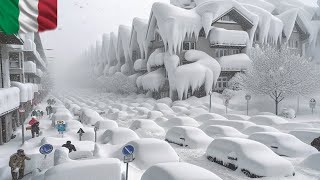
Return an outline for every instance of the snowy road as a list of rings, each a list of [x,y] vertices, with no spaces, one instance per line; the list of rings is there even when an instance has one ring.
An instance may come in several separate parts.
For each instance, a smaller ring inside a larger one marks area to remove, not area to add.
[[[89,108],[101,113],[104,120],[115,120],[120,127],[129,128],[134,121],[138,119],[145,119],[154,120],[167,131],[169,129],[158,119],[154,118],[151,114],[158,114],[154,111],[162,112],[164,118],[163,121],[177,116],[192,117],[208,112],[208,104],[205,98],[200,99],[192,98],[186,101],[182,101],[173,103],[168,99],[156,100],[139,95],[122,96],[113,94],[103,93],[97,93],[89,90],[85,91],[73,91],[63,95],[57,93],[54,97],[60,100],[68,107],[71,103],[76,104],[83,108]],[[35,156],[38,154],[38,149],[45,136],[48,143],[56,143],[58,148],[59,143],[64,143],[67,139],[72,141],[80,150],[84,150],[94,151],[94,142],[83,144],[79,143],[77,133],[78,127],[74,125],[77,129],[70,129],[62,138],[57,134],[56,130],[51,127],[51,121],[48,116],[39,121],[42,133],[40,138],[31,139],[30,132],[26,132],[26,144],[21,148],[25,149],[26,153]],[[238,171],[233,171],[207,160],[205,154],[206,149],[191,149],[171,144],[171,145],[179,156],[181,160],[204,168],[211,171],[220,177],[225,180],[244,180],[249,179],[242,173]],[[21,136],[19,134],[22,129],[17,129],[17,138],[10,142],[0,147],[0,179],[5,180],[10,179],[10,173],[7,167],[8,157],[18,149],[20,145]],[[261,178],[268,180],[318,180],[320,177],[320,172],[305,169],[299,165],[303,158],[287,158],[295,166],[296,176],[284,178]],[[142,138],[155,138],[163,140],[165,134],[153,133],[143,128],[135,131]],[[132,180],[139,180],[144,171],[131,166],[131,174],[128,174]],[[83,129],[88,135],[85,140],[90,141],[94,141],[93,136],[93,127],[90,125],[83,125]],[[115,152],[122,146],[111,145],[104,156],[113,157],[111,151]],[[51,161],[45,164],[39,162],[32,168],[42,166],[41,169],[46,169],[53,165]],[[218,101],[214,105],[216,113],[223,111],[224,107]],[[45,103],[43,103],[36,108],[43,110],[45,109]],[[157,106],[159,102],[167,104],[166,108]],[[319,127],[317,122],[313,122],[314,127]],[[31,179],[31,176],[29,176],[23,179]],[[230,110],[230,112],[240,112]],[[104,133],[99,132],[99,136]],[[220,99],[218,96],[214,99]],[[303,121],[309,121],[307,118]],[[168,106],[171,110],[166,109]],[[303,120],[299,119],[299,122]]]

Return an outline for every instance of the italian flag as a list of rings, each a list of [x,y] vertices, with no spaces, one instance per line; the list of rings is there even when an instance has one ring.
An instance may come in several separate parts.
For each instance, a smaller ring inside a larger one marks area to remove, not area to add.
[[[12,34],[34,32],[42,32],[42,31],[55,29],[57,26],[57,0],[0,0],[0,30],[6,34]]]

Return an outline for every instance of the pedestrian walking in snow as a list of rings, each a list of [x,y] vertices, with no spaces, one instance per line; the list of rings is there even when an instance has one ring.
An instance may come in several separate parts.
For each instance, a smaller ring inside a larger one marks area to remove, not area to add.
[[[44,112],[42,111],[40,111],[40,117],[43,118],[44,114]]]
[[[32,116],[36,117],[37,115],[37,111],[35,110],[33,110],[31,114],[31,116]]]
[[[35,123],[31,126],[32,138],[36,137],[35,136],[35,134],[38,138],[39,137],[39,133],[40,131],[39,124],[41,123],[37,122]]]
[[[320,137],[319,137],[315,139],[311,142],[311,145],[314,147],[319,151],[320,151]]]
[[[20,149],[16,152],[18,153],[13,154],[10,158],[9,165],[11,169],[12,179],[15,180],[22,179],[24,177],[25,161],[26,160],[31,160],[31,158],[27,157],[25,154],[23,149]]]
[[[66,144],[63,144],[62,147],[64,147],[68,149],[69,151],[70,154],[72,151],[76,151],[76,149],[74,145],[70,143],[72,142],[71,141],[67,141]]]

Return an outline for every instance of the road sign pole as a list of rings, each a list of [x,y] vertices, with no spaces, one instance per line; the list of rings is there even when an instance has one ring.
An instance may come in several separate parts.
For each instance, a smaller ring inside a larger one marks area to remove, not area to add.
[[[128,180],[128,173],[129,169],[128,171],[129,167],[129,162],[127,162],[126,165],[126,180]]]
[[[249,100],[247,100],[247,117],[249,114]]]

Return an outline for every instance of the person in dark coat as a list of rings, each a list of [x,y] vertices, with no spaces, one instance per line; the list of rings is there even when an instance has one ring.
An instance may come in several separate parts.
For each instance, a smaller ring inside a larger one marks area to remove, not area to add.
[[[31,116],[37,116],[37,111],[35,110],[33,110],[31,114]]]
[[[311,145],[314,147],[319,151],[320,151],[320,137],[319,137],[315,139],[311,142]]]
[[[72,151],[76,151],[76,149],[74,145],[70,143],[72,142],[71,141],[67,141],[66,144],[63,144],[62,147],[64,147],[68,149],[69,151],[70,154]]]
[[[20,149],[16,152],[18,153],[13,154],[10,158],[9,165],[11,169],[12,179],[15,180],[22,179],[24,177],[25,161],[26,160],[31,160],[31,158],[27,157],[25,154],[23,149]],[[19,177],[18,175],[19,173]]]
[[[39,130],[40,132],[39,124],[41,123],[37,122],[35,123],[31,126],[32,139],[33,137],[34,139],[36,133],[37,137],[39,137]]]

